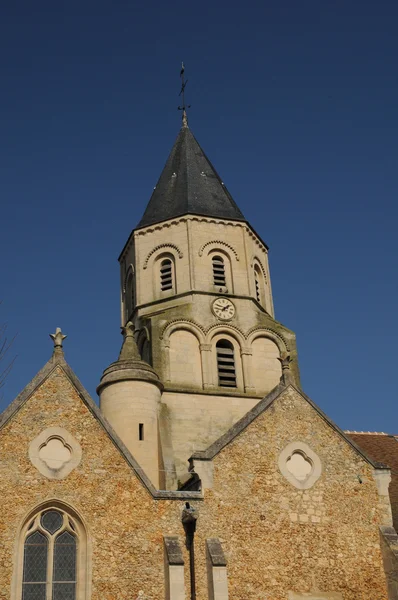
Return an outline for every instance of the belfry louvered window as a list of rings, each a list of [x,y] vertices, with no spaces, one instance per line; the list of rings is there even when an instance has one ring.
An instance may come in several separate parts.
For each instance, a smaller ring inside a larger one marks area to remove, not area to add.
[[[214,285],[222,287],[226,286],[226,281],[225,268],[224,259],[219,256],[213,256],[212,261],[213,275],[213,279]]]
[[[173,264],[171,260],[167,258],[162,261],[160,265],[160,279],[161,291],[167,291],[173,289]]]
[[[54,509],[49,509],[36,516],[29,525],[24,544],[22,591],[22,600],[76,600],[77,570],[77,538],[74,524],[67,514]]]
[[[261,275],[258,267],[255,264],[254,270],[255,284],[255,288],[256,298],[258,302],[261,302],[261,286],[260,279]]]
[[[236,373],[234,351],[232,343],[227,340],[219,340],[216,345],[217,358],[218,380],[219,386],[224,387],[236,388]]]

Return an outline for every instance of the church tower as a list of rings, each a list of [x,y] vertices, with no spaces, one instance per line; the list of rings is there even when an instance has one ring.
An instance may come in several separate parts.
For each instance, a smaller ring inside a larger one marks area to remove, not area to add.
[[[282,373],[282,362],[292,360],[292,375],[298,385],[295,337],[293,333],[275,320],[268,260],[268,248],[246,219],[189,128],[184,110],[183,124],[141,220],[129,237],[120,255],[122,327],[130,321],[134,323],[136,340],[142,360],[150,364],[164,386],[159,407],[159,445],[167,489],[173,488],[187,470],[187,461],[193,452],[204,449],[217,439],[279,383]],[[130,398],[132,411],[139,410],[140,398]]]

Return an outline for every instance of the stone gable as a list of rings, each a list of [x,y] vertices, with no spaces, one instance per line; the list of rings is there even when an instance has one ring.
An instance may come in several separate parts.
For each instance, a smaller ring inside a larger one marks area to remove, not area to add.
[[[371,465],[331,427],[295,389],[291,387],[282,391],[271,404],[213,458],[213,487],[205,491],[204,500],[190,501],[199,512],[196,540],[197,600],[209,598],[206,559],[206,542],[218,537],[226,557],[230,600],[286,600],[289,592],[304,594],[315,590],[324,593],[321,598],[335,598],[340,591],[344,600],[387,600],[380,549],[379,528],[383,515]],[[1,570],[0,599],[9,600],[19,527],[34,508],[48,500],[58,500],[76,511],[87,528],[90,560],[91,600],[135,600],[141,589],[152,600],[164,599],[164,536],[179,537],[185,562],[185,591],[188,598],[189,582],[188,559],[181,522],[184,494],[178,492],[170,499],[153,497],[107,432],[85,403],[61,365],[57,366],[4,426],[0,436],[2,500],[7,509],[0,514],[0,556]],[[79,464],[62,480],[47,479],[30,461],[28,447],[45,428],[63,427],[79,442],[82,454]],[[279,469],[278,458],[283,449],[295,440],[304,441],[321,460],[322,472],[312,488],[303,491],[292,485]]]
[[[222,540],[228,563],[230,598],[286,600],[288,591],[299,593],[309,593],[315,591],[341,593],[344,600],[383,600],[387,598],[379,538],[379,527],[385,516],[385,501],[380,502],[373,474],[374,469],[341,435],[334,430],[294,388],[290,387],[279,395],[269,407],[213,458],[213,488],[206,491],[198,535],[204,538],[213,531]],[[318,456],[322,465],[321,475],[311,489],[303,490],[294,487],[281,472],[278,466],[278,457],[285,447],[296,440],[307,444]]]

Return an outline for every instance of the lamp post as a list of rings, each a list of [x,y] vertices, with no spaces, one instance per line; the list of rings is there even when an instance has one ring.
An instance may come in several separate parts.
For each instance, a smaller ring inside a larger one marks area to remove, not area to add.
[[[194,546],[194,537],[196,529],[196,523],[198,516],[196,509],[190,506],[189,502],[185,502],[185,507],[182,512],[182,522],[186,536],[186,547],[189,552],[190,564],[190,587],[191,591],[190,600],[196,600],[196,592],[195,569]]]

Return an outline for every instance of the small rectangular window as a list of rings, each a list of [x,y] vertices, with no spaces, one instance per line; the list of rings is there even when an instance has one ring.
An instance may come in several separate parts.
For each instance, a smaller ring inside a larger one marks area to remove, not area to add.
[[[143,423],[139,423],[139,441],[143,441],[144,439],[144,425]]]

